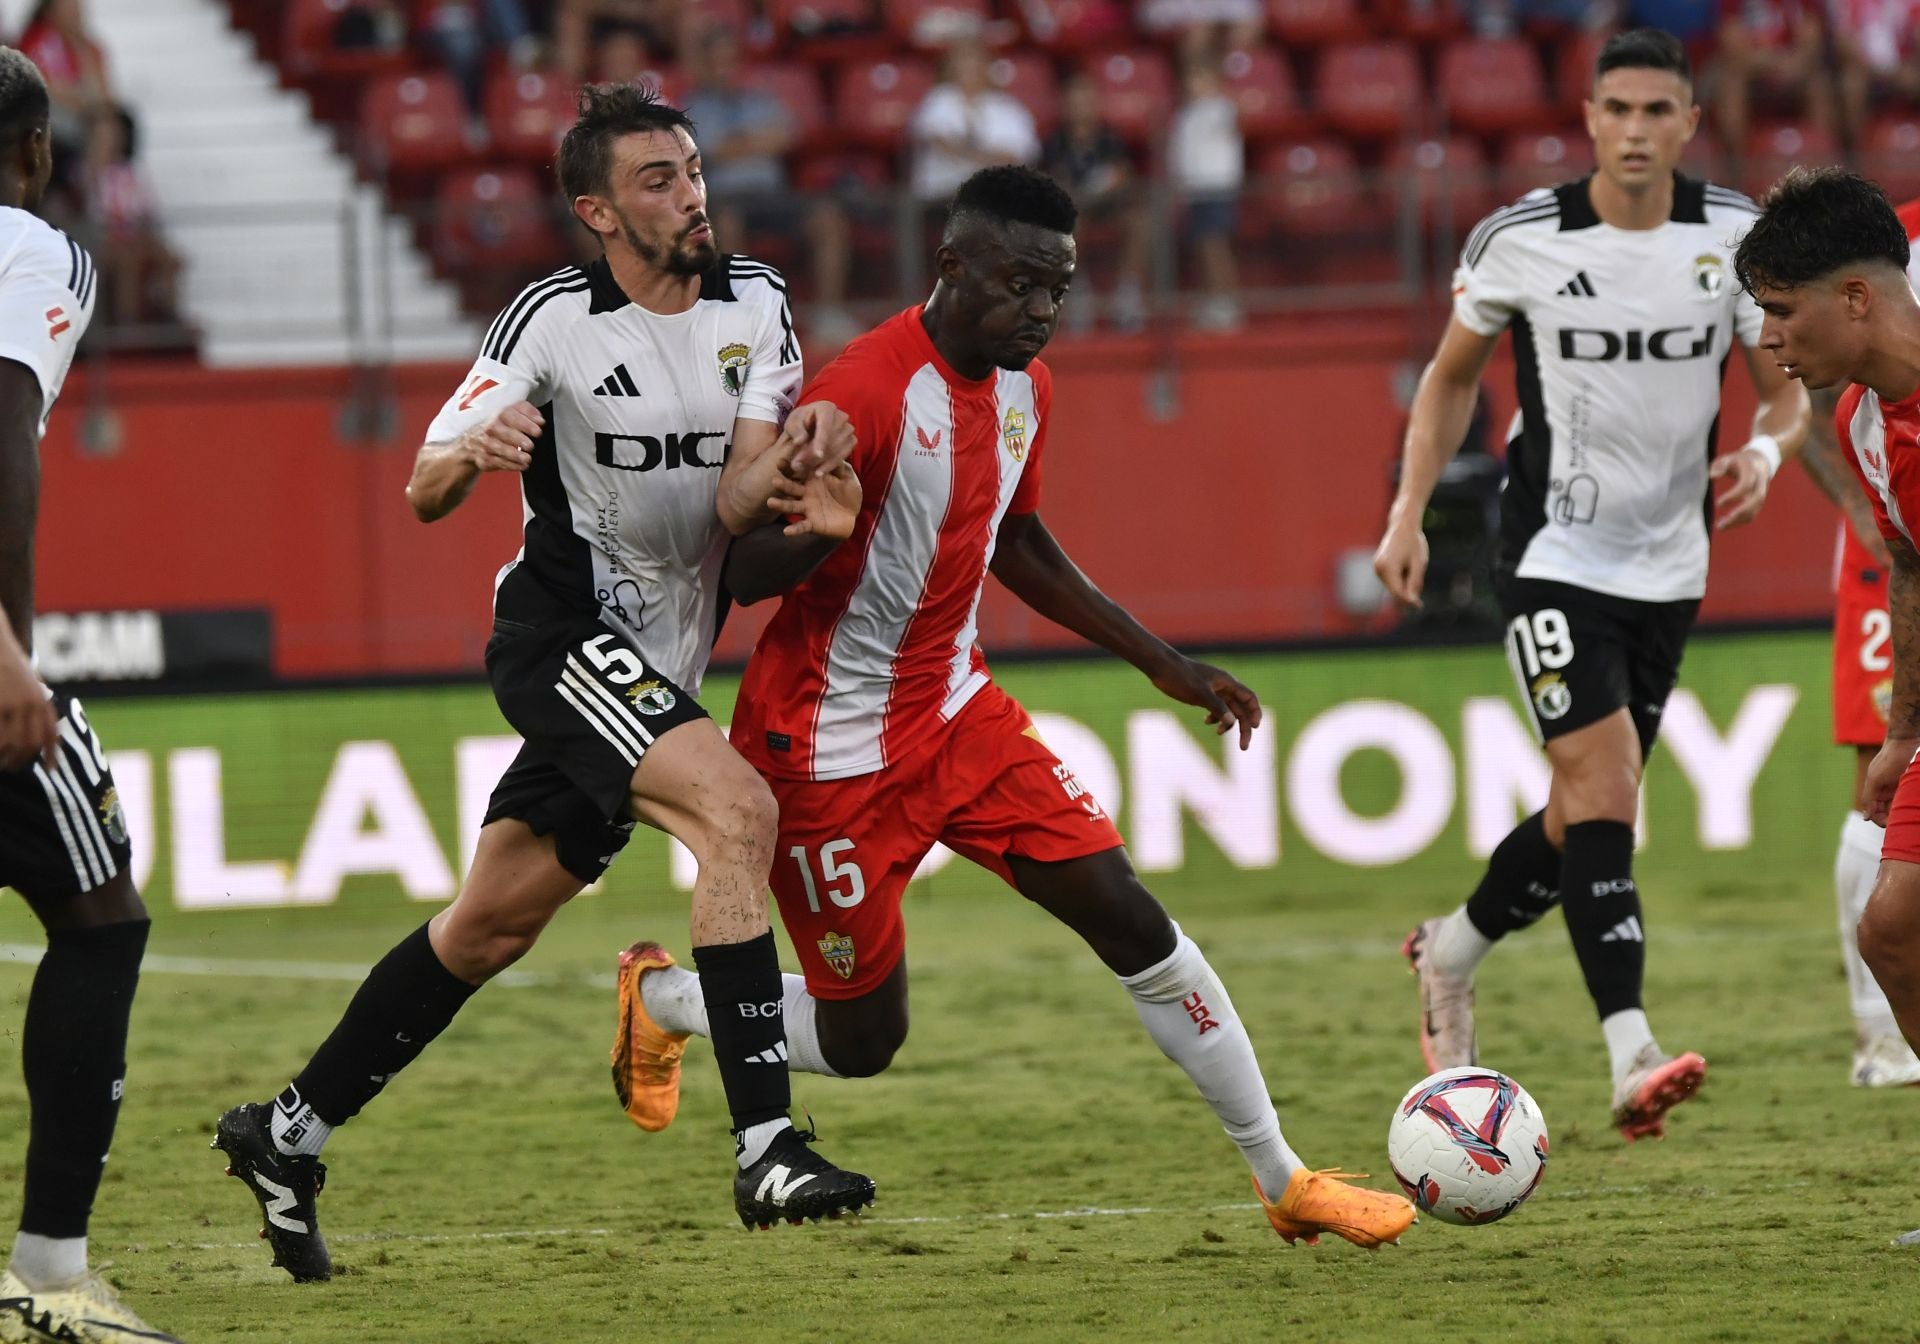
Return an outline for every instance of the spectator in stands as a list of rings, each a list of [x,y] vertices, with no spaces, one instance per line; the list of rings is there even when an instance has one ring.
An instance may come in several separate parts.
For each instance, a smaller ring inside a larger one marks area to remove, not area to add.
[[[38,0],[16,44],[43,72],[51,104],[50,126],[55,174],[51,187],[58,197],[70,197],[76,186],[76,170],[84,159],[90,117],[97,111],[116,104],[104,55],[92,35],[81,0]],[[48,201],[57,214],[61,200]]]
[[[808,247],[814,301],[807,309],[811,332],[825,344],[845,344],[858,328],[844,308],[850,251],[850,226],[845,212],[835,200],[824,196],[799,207],[790,189],[783,156],[793,145],[792,123],[784,106],[773,96],[752,87],[742,76],[740,40],[729,27],[711,24],[689,38],[686,67],[691,81],[682,105],[696,125],[710,209],[722,249],[748,252],[750,239],[770,233],[801,233]]]
[[[481,111],[485,80],[493,51],[500,50],[513,65],[526,69],[536,62],[540,49],[520,0],[430,0],[418,9],[420,31],[427,47],[436,53],[458,81],[471,111],[477,116]]]
[[[1241,326],[1242,314],[1237,296],[1237,275],[1232,249],[1244,172],[1244,155],[1236,105],[1226,89],[1217,55],[1189,55],[1182,69],[1183,101],[1174,118],[1168,153],[1169,174],[1184,207],[1186,237],[1193,247],[1206,295],[1194,317],[1194,325],[1204,330],[1232,330]]]
[[[133,155],[133,122],[122,108],[97,109],[90,121],[83,181],[91,245],[103,278],[97,308],[110,324],[176,322],[176,285],[179,263],[160,235],[152,190]]]
[[[1085,224],[1118,226],[1120,237],[1118,276],[1107,314],[1113,326],[1122,331],[1138,330],[1145,321],[1144,285],[1147,257],[1147,225],[1145,204],[1135,180],[1132,161],[1122,140],[1102,116],[1099,88],[1084,72],[1070,77],[1062,91],[1061,121],[1042,146],[1041,167],[1072,194]],[[1075,282],[1072,300],[1064,316],[1070,330],[1090,326],[1096,314],[1095,295],[1084,267]]]
[[[1824,60],[1825,35],[1816,0],[1722,0],[1717,49],[1712,66],[1713,100],[1716,125],[1725,147],[1736,159],[1743,154],[1752,126],[1752,105],[1759,102],[1790,108],[1800,118],[1830,132],[1835,126],[1834,90]]]
[[[330,34],[333,47],[343,51],[398,53],[406,48],[408,37],[408,15],[402,0],[350,0],[334,19]]]
[[[1863,137],[1876,98],[1889,95],[1909,104],[1920,102],[1920,0],[1833,0],[1832,11],[1844,134],[1857,146]]]
[[[930,90],[916,111],[909,128],[913,147],[912,185],[917,198],[926,203],[944,203],[964,180],[983,167],[1034,161],[1039,147],[1033,114],[1014,97],[994,87],[990,79],[987,47],[977,36],[956,39],[946,50],[942,82]]]
[[[556,0],[553,15],[553,43],[556,63],[562,75],[579,82],[594,64],[593,50],[613,34],[626,34],[638,39],[651,54],[674,54],[680,25],[680,0]]]
[[[1182,61],[1209,56],[1217,57],[1258,44],[1263,25],[1263,7],[1259,0],[1139,0],[1138,23],[1145,32],[1159,37],[1177,33]]]

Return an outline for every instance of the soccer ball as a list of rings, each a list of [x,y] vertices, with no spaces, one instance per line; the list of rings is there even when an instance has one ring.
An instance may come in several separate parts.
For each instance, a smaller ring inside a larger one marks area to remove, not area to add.
[[[1548,1136],[1544,1119],[1528,1094],[1512,1079],[1491,1069],[1458,1066],[1435,1074],[1415,1085],[1396,1107],[1388,1134],[1388,1155],[1393,1174],[1420,1212],[1457,1225],[1494,1222],[1513,1212],[1535,1192],[1544,1174],[1548,1158]]]

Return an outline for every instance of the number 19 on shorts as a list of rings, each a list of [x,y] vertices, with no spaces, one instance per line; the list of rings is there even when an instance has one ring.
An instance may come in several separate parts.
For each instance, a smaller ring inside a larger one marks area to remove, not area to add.
[[[820,897],[822,892],[835,907],[850,908],[860,905],[866,894],[866,884],[859,864],[851,858],[841,861],[840,856],[855,848],[852,839],[839,838],[820,845],[816,859],[803,844],[790,847],[790,857],[798,865],[809,909],[813,913],[821,913]]]
[[[1570,628],[1563,612],[1556,607],[1517,616],[1508,626],[1508,641],[1516,665],[1530,681],[1544,670],[1562,669],[1571,662],[1574,652]]]

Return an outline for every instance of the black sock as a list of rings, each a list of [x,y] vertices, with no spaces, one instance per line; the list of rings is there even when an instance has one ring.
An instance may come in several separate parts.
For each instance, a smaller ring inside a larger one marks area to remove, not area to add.
[[[151,921],[141,920],[49,934],[47,951],[36,972],[28,1000],[21,1053],[31,1115],[20,1230],[49,1238],[84,1237],[111,1142],[124,1085],[128,1022]]]
[[[784,989],[772,930],[746,943],[709,945],[692,949],[707,1010],[712,1042],[735,1132],[788,1115],[791,1102],[783,1013]]]
[[[424,924],[400,942],[371,970],[336,1027],[293,1082],[299,1094],[325,1123],[337,1126],[354,1116],[443,1031],[477,988],[454,976],[434,953]]]
[[[1593,1001],[1602,1020],[1618,1012],[1642,1007],[1645,949],[1639,894],[1632,874],[1633,830],[1626,822],[1589,820],[1566,828],[1563,857],[1562,906],[1571,939]]]
[[[1496,941],[1508,934],[1529,927],[1550,911],[1559,898],[1562,863],[1560,852],[1546,839],[1542,810],[1521,821],[1496,847],[1489,859],[1487,871],[1465,905],[1470,923],[1487,939]]]

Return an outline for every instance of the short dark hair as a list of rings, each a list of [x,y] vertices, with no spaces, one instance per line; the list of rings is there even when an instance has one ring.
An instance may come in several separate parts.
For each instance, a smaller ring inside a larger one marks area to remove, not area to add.
[[[1596,81],[1612,70],[1641,68],[1669,71],[1691,86],[1693,80],[1691,67],[1683,44],[1672,34],[1660,29],[1643,27],[1617,33],[1606,41],[1596,59],[1594,77]]]
[[[1780,290],[1792,290],[1847,266],[1882,262],[1904,272],[1910,262],[1911,246],[1899,216],[1878,184],[1851,171],[1835,167],[1795,167],[1767,192],[1760,215],[1735,249],[1734,268],[1739,282],[1751,293],[1756,283]]]
[[[560,185],[569,201],[584,195],[605,194],[611,175],[613,141],[626,134],[685,129],[691,136],[695,125],[684,111],[665,102],[656,89],[636,84],[588,83],[581,91],[577,102],[578,118],[562,139],[556,165]]]
[[[0,45],[0,141],[9,146],[17,143],[24,134],[47,124],[50,113],[50,100],[44,77],[32,60],[16,48]]]
[[[952,199],[945,222],[945,238],[950,241],[959,225],[971,218],[1003,224],[1015,223],[1026,224],[1061,234],[1072,234],[1077,222],[1077,209],[1070,195],[1051,177],[1024,165],[1005,165],[980,169],[962,183]]]

